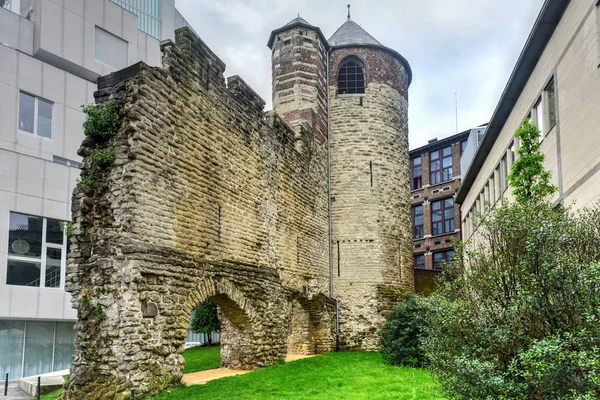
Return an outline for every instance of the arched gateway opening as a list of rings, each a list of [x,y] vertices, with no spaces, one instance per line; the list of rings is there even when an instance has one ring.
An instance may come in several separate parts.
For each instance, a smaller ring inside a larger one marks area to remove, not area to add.
[[[266,306],[264,303],[255,302],[228,280],[218,279],[205,280],[198,283],[197,287],[191,290],[185,305],[181,310],[181,320],[182,326],[187,326],[189,317],[193,309],[208,298],[218,306],[218,317],[221,324],[221,333],[220,337],[221,347],[221,367],[236,369],[254,369],[278,361],[282,356],[280,347],[275,345],[270,354],[261,351],[260,344],[264,337],[263,327],[271,323],[265,320],[268,316],[267,310],[259,310],[254,307]],[[272,337],[278,341],[276,332]]]

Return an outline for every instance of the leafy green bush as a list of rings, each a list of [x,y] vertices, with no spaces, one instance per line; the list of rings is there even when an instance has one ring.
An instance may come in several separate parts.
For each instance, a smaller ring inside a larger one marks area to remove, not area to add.
[[[107,139],[114,135],[118,128],[118,108],[116,102],[112,101],[109,101],[100,105],[91,104],[86,106],[82,106],[82,110],[86,115],[86,119],[83,124],[84,132],[86,135],[101,139]]]
[[[456,246],[457,255],[454,261],[446,264],[439,290],[429,298],[429,310],[423,345],[430,369],[442,384],[449,398],[458,399],[585,399],[600,398],[600,245],[600,208],[578,211],[552,203],[549,199],[555,188],[549,183],[549,175],[541,167],[537,138],[526,120],[523,126],[526,134],[520,129],[515,134],[522,139],[521,157],[511,172],[516,201],[511,203],[502,202],[480,222],[470,242]]]
[[[191,328],[194,333],[207,333],[208,345],[212,345],[212,332],[221,332],[221,327],[217,313],[217,305],[209,299],[207,299],[198,307],[192,312]]]
[[[114,146],[111,145],[103,149],[97,147],[92,150],[91,156],[92,164],[96,166],[105,167],[111,165],[115,161],[115,157]]]
[[[96,181],[96,179],[93,173],[91,172],[90,172],[78,178],[77,182],[77,186],[81,188],[85,187],[89,187],[93,185]]]
[[[415,294],[409,293],[405,293],[403,302],[386,315],[386,321],[379,333],[380,338],[379,343],[380,351],[385,361],[390,364],[399,365],[422,366],[424,361],[424,353],[420,346],[420,339],[423,333],[423,328],[427,322],[426,313],[427,309],[425,300]]]

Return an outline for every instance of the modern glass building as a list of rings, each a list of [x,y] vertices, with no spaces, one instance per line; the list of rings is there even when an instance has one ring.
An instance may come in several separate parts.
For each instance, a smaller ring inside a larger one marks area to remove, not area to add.
[[[83,139],[81,105],[93,103],[97,78],[140,61],[157,67],[161,61],[159,40],[174,39],[174,29],[188,25],[174,6],[174,0],[73,0],[69,1],[37,0],[0,0],[0,377],[8,373],[10,380],[69,368],[74,347],[76,311],[72,308],[70,295],[65,291],[66,256],[70,246],[64,228],[70,218],[71,196],[80,172],[77,150]]]

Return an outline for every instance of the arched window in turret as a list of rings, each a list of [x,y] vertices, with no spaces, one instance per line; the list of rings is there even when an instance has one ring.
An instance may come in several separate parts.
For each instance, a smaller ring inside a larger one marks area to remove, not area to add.
[[[338,74],[338,94],[350,94],[365,93],[365,77],[363,65],[355,58],[350,58],[343,62]]]

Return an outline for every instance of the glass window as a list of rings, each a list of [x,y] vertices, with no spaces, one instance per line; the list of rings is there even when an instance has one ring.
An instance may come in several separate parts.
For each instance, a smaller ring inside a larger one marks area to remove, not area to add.
[[[138,29],[147,34],[154,37],[159,40],[161,39],[161,0],[110,0],[114,3],[122,7],[136,15],[138,18]]]
[[[534,107],[533,113],[534,115],[534,121],[535,125],[539,128],[540,134],[539,140],[540,142],[543,140],[545,131],[544,130],[544,116],[543,103],[541,98],[540,98]]]
[[[35,97],[20,91],[19,102],[19,129],[23,131],[28,132],[33,134],[34,132],[35,103]]]
[[[424,229],[423,210],[423,206],[419,205],[412,208],[413,234],[413,239],[419,239],[424,237]]]
[[[556,105],[555,92],[555,88],[554,77],[548,85],[545,90],[546,103],[547,103],[549,130],[556,125]]]
[[[453,178],[452,161],[452,151],[451,147],[446,147],[446,148],[432,152],[430,154],[430,183],[432,185],[451,180]]]
[[[73,323],[67,322],[56,322],[56,328],[54,358],[54,370],[56,371],[70,368],[72,364],[72,357],[75,351],[74,349],[75,337],[75,332]]]
[[[37,134],[40,136],[45,137],[50,139],[52,136],[52,103],[41,99],[37,99],[38,101],[37,126]]]
[[[433,268],[437,270],[440,270],[443,262],[451,260],[455,255],[455,251],[453,250],[443,250],[445,251],[441,251],[433,253]]]
[[[2,379],[5,373],[9,373],[9,379],[22,378],[22,368],[23,350],[25,330],[25,321],[16,321],[0,320],[0,366],[2,366]]]
[[[100,28],[96,27],[95,32],[95,58],[96,60],[113,67],[117,69],[121,69],[127,67],[128,63],[128,42]]]
[[[425,255],[421,254],[419,255],[415,255],[414,258],[414,268],[419,269],[425,269]]]
[[[510,162],[511,168],[514,163],[516,159],[516,150],[515,141],[513,140],[510,145],[509,148],[510,158]]]
[[[502,193],[508,188],[507,173],[507,156],[505,153],[500,162],[500,175],[501,193]]]
[[[432,233],[432,235],[437,235],[447,233],[453,233],[455,229],[454,212],[454,202],[453,198],[450,198],[442,200],[431,202]]]
[[[9,226],[9,239],[6,283],[10,285],[59,288],[65,268],[65,254],[66,238],[60,221],[46,218],[11,212]]]
[[[365,93],[365,79],[363,66],[356,61],[351,59],[343,63],[338,74],[338,94],[350,94]]]
[[[53,103],[23,92],[20,92],[19,101],[19,130],[50,139],[52,138],[53,122]]]
[[[421,189],[422,185],[422,161],[421,156],[411,159],[411,190]]]
[[[461,155],[465,149],[467,145],[467,141],[465,140],[466,141],[462,141],[461,144]]]

